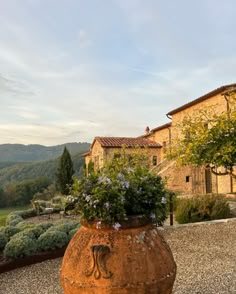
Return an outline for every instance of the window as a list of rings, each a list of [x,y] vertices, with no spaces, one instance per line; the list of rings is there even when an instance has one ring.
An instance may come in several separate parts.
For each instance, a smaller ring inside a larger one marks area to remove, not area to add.
[[[190,176],[186,176],[186,183],[190,182]]]
[[[157,165],[157,156],[153,156],[152,158],[152,162],[153,166]]]
[[[162,144],[164,149],[166,149],[167,144],[166,141],[162,141],[164,142]]]

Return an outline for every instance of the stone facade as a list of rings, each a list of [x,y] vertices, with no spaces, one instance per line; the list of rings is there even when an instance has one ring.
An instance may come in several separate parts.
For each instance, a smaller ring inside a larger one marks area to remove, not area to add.
[[[160,144],[148,139],[128,138],[121,138],[117,137],[106,137],[104,138],[100,137],[96,137],[93,142],[89,153],[84,154],[87,173],[88,173],[89,165],[92,162],[94,169],[98,170],[102,168],[106,162],[110,161],[117,155],[121,153],[123,147],[125,147],[125,152],[127,155],[136,153],[140,153],[145,154],[150,161],[150,169],[154,168],[157,164],[161,162],[161,151],[162,149]],[[128,140],[127,144],[122,144],[122,142],[126,142]],[[135,143],[131,145],[127,145],[131,143],[133,142]],[[109,143],[111,138],[112,144]]]
[[[171,123],[158,127],[150,131],[150,133],[144,137],[146,137],[162,143],[162,147],[161,156],[162,160],[160,165],[156,169],[157,173],[163,177],[167,183],[168,187],[172,190],[185,194],[219,193],[228,193],[236,190],[236,181],[228,175],[226,176],[218,176],[212,173],[208,167],[193,167],[189,166],[185,167],[176,166],[175,163],[167,162],[165,159],[165,154],[164,149],[165,145],[170,146],[175,138],[180,136],[180,130],[178,126],[183,120],[186,115],[190,116],[195,114],[202,109],[211,108],[216,113],[220,113],[228,111],[231,107],[232,101],[228,101],[224,94],[229,89],[235,88],[236,84],[233,85],[224,86],[215,90],[168,113],[167,116],[171,119]]]
[[[148,148],[143,148],[142,144],[137,144],[142,147],[143,152],[147,152],[150,159],[150,169],[154,171],[161,176],[166,181],[168,188],[174,191],[185,194],[223,193],[229,193],[236,190],[236,181],[228,175],[226,176],[218,176],[212,173],[208,167],[194,167],[188,166],[184,167],[176,166],[175,162],[168,162],[165,158],[165,149],[171,145],[176,137],[180,135],[180,131],[177,125],[181,123],[186,115],[193,115],[201,109],[211,108],[216,113],[227,112],[230,108],[232,103],[225,94],[228,91],[235,91],[236,84],[233,84],[220,87],[174,110],[170,111],[167,115],[172,121],[155,128],[150,131],[148,126],[146,129],[146,134],[138,138],[148,140],[153,143],[154,141],[159,145],[155,146],[145,146]],[[89,162],[93,162],[95,169],[101,168],[105,162],[113,158],[115,154],[120,152],[122,144],[118,146],[106,143],[102,144],[95,138],[91,148],[90,152],[85,155],[86,166],[88,167]],[[132,153],[137,149],[132,145],[127,150],[127,152]]]

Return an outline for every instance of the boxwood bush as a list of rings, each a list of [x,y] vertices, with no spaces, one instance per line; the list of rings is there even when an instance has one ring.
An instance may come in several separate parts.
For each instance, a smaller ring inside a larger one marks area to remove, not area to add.
[[[78,228],[74,228],[76,229],[71,230],[68,235],[69,239],[71,240],[74,235],[78,230]]]
[[[5,245],[6,245],[8,240],[7,239],[7,238],[3,232],[0,232],[0,251],[4,249]]]
[[[24,231],[21,231],[12,236],[10,239],[11,240],[23,237],[27,237],[31,239],[36,239],[36,238],[33,232],[29,229],[25,229]]]
[[[190,198],[182,198],[177,200],[177,205],[175,213],[175,217],[177,222],[181,224],[186,223],[205,221],[218,219],[222,219],[230,217],[230,208],[224,195],[207,194],[205,195],[197,195]]]
[[[11,237],[17,233],[20,232],[20,229],[14,226],[5,226],[4,228],[3,226],[2,233],[3,231],[5,235],[8,241],[9,240],[10,240]]]
[[[70,222],[72,221],[64,222],[60,222],[60,221],[57,223],[52,227],[48,229],[49,231],[52,230],[56,230],[64,232],[67,234],[69,234],[70,231],[77,227],[78,227],[79,223],[77,222]]]
[[[19,223],[15,226],[18,228],[22,231],[23,230],[29,228],[35,227],[36,224],[32,222],[27,221],[23,221]]]
[[[60,248],[62,248],[68,244],[69,240],[68,235],[64,232],[63,232],[56,230],[48,230],[39,237],[38,242],[39,249],[43,251],[52,250]]]
[[[9,213],[6,219],[6,225],[10,225],[14,226],[21,222],[22,220],[23,222],[23,218],[19,215],[14,213],[10,213],[10,215]]]
[[[30,208],[30,209],[19,211],[14,212],[14,214],[16,214],[20,216],[24,219],[36,216],[37,214],[36,210],[34,208]]]
[[[13,238],[7,243],[3,252],[4,257],[13,259],[26,256],[30,256],[37,252],[37,248],[38,248],[36,239],[28,237],[29,236],[24,235],[20,235],[20,236]]]

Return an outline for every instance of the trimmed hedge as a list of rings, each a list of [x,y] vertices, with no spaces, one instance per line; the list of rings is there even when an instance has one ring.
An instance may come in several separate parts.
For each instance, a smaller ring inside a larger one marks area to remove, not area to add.
[[[71,230],[68,235],[70,240],[71,240],[74,235],[78,230],[78,228],[74,228],[76,229]]]
[[[211,220],[229,218],[230,216],[230,208],[226,198],[223,195],[208,194],[204,195],[197,195],[190,198],[182,198],[177,200],[177,205],[175,213],[175,217],[177,222],[181,224],[186,223],[198,222]]]
[[[6,245],[8,240],[7,239],[7,238],[3,232],[0,232],[0,250],[3,250]]]
[[[7,226],[0,227],[0,250],[3,250],[3,256],[8,259],[15,259],[19,258],[33,255],[38,252],[47,251],[64,248],[69,242],[74,233],[78,230],[79,224],[78,222],[69,220],[61,220],[55,223],[45,223],[37,224],[30,222],[24,220],[24,218],[30,217],[35,214],[35,209],[30,209],[26,211],[18,211],[10,213],[7,217]]]
[[[20,215],[13,213],[11,213],[7,216],[6,221],[6,225],[10,225],[14,226],[16,225],[22,221],[23,221],[23,219]]]
[[[38,242],[39,249],[43,251],[58,249],[58,248],[62,248],[68,244],[69,240],[69,239],[66,233],[56,230],[48,230],[39,237]]]
[[[37,252],[37,250],[38,248],[36,239],[34,239],[22,234],[20,236],[13,238],[7,243],[3,252],[4,257],[9,258],[13,258],[13,259],[22,257],[26,256],[30,256]]]
[[[20,230],[20,229],[14,226],[5,226],[1,231],[4,233],[8,241],[9,241],[12,236],[21,231]]]

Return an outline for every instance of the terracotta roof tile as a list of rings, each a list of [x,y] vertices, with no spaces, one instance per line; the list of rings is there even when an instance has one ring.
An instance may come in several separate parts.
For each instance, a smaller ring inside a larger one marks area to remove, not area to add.
[[[95,137],[95,141],[96,140],[100,143],[102,147],[120,147],[124,146],[129,147],[148,147],[155,148],[160,147],[162,146],[158,143],[154,141],[148,139],[137,137],[139,138],[127,137]]]
[[[236,83],[232,84],[231,84],[220,87],[198,98],[186,104],[182,105],[182,106],[171,111],[167,113],[167,116],[172,115],[181,111],[189,107],[205,100],[213,96],[223,92],[227,90],[229,90],[236,87]]]

